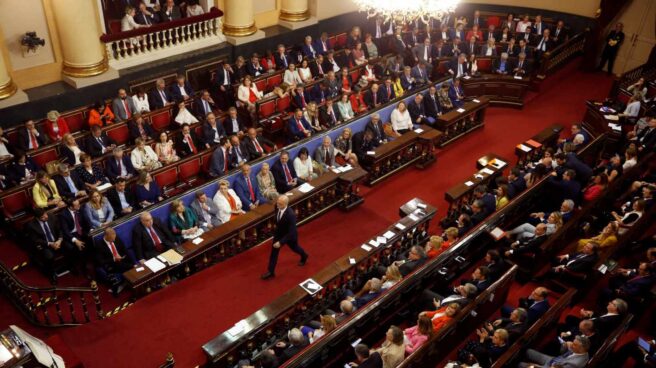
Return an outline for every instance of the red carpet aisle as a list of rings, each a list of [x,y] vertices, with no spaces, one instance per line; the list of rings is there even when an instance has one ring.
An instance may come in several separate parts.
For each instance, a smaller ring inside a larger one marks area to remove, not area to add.
[[[166,352],[172,351],[180,367],[191,367],[204,361],[201,345],[239,320],[252,313],[301,281],[315,273],[352,248],[356,247],[370,235],[396,220],[398,207],[415,195],[438,205],[442,217],[445,205],[443,194],[446,189],[470,175],[475,169],[475,160],[487,152],[494,152],[512,160],[515,145],[553,123],[570,124],[583,116],[585,98],[604,98],[612,81],[601,74],[583,74],[571,67],[559,73],[564,83],[543,92],[521,111],[509,109],[492,109],[488,111],[486,127],[452,145],[439,155],[438,163],[425,171],[409,169],[371,189],[364,188],[366,200],[364,205],[348,214],[335,210],[300,228],[301,243],[310,255],[308,266],[301,268],[296,266],[297,258],[289,251],[282,252],[276,280],[268,282],[259,281],[259,274],[264,271],[269,251],[269,244],[233,258],[140,300],[129,309],[108,320],[62,331],[63,338],[88,367],[148,367],[163,362]]]

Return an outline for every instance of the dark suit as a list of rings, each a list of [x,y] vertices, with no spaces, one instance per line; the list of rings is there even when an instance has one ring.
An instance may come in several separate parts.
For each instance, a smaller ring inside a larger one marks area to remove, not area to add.
[[[121,202],[119,197],[118,192],[115,187],[113,187],[107,191],[106,195],[115,213],[115,217],[119,217],[123,215]],[[134,195],[130,189],[126,188],[124,192],[125,200],[128,204],[128,205],[134,209],[138,209],[139,207],[137,203]]]
[[[407,108],[412,120],[412,124],[418,124],[427,123],[426,115],[423,102],[418,104],[414,99],[409,103],[407,104]]]
[[[217,106],[213,103],[200,99],[199,99],[194,102],[194,114],[200,122],[204,120],[208,113],[213,113]]]
[[[568,32],[565,28],[561,28],[559,31],[557,28],[554,28],[551,33],[551,36],[556,39],[556,44],[561,44],[567,37]]]
[[[110,182],[114,183],[121,175],[121,169],[119,169],[118,162],[114,156],[107,158],[105,163],[105,167],[107,176],[109,178]],[[133,166],[130,158],[124,155],[121,159],[121,168],[125,168],[126,174],[132,174],[133,176],[137,173]]]
[[[288,207],[280,214],[280,210],[275,210],[274,213],[276,217],[276,226],[272,242],[274,243],[278,242],[280,246],[287,245],[291,248],[290,249],[301,256],[301,260],[303,260],[308,256],[298,243],[296,219],[293,209]],[[280,249],[272,247],[269,262],[268,269],[270,273],[274,273]],[[281,191],[279,192],[283,193],[286,191]]]
[[[508,196],[510,200],[525,190],[527,186],[526,187],[526,182],[523,176],[519,175],[521,176],[518,177],[514,180],[508,183]]]
[[[30,151],[29,145],[30,143],[30,135],[26,129],[22,128],[18,132],[18,140],[17,144],[20,149],[25,152]],[[36,129],[39,135],[35,137],[38,144],[38,148],[42,147],[48,143],[48,139],[44,132],[37,126]]]
[[[204,123],[202,127],[202,143],[211,147],[218,144],[218,139],[215,140],[215,136],[218,134],[219,138],[224,136],[225,138],[226,134],[222,124],[217,121],[216,128],[212,128],[212,126],[208,123]]]
[[[160,252],[156,250],[155,244],[148,231],[140,221],[134,227],[132,233],[132,244],[137,260],[145,259],[149,259],[160,254]],[[174,237],[170,232],[167,227],[161,224],[158,219],[154,218],[152,227],[160,241],[163,251],[173,248],[175,245]]]
[[[67,208],[60,211],[58,215],[59,223],[62,232],[63,238],[67,241],[72,243],[74,238],[81,241],[87,243],[89,239],[88,239],[87,235],[89,231],[90,226],[80,211],[77,211],[78,223],[81,231],[77,231],[74,217],[73,216],[68,208]]]
[[[437,119],[438,115],[441,111],[439,104],[439,99],[436,93],[433,97],[428,93],[426,93],[423,100],[425,115],[434,119]]]
[[[415,260],[413,260],[407,259],[403,264],[398,267],[401,274],[404,277],[411,273],[414,270],[425,263],[427,260],[428,259],[425,257]]]
[[[209,171],[210,176],[214,177],[218,177],[222,176],[228,172],[233,166],[233,157],[230,152],[226,150],[222,147],[217,147],[213,153],[211,157]]]
[[[105,132],[102,132],[99,138],[94,137],[96,136],[90,135],[88,136],[86,144],[86,150],[92,157],[96,158],[102,156],[104,153],[104,149],[116,143],[110,138],[109,138]]]
[[[312,45],[303,44],[301,48],[301,49],[303,56],[309,59],[312,59],[316,58],[317,51],[315,47]]]
[[[578,181],[572,180],[558,180],[553,176],[548,179],[549,185],[553,188],[552,195],[555,203],[562,203],[563,200],[567,199],[571,199],[576,202],[578,202],[580,198],[581,186]]]
[[[239,117],[236,117],[235,119],[237,123],[237,129],[239,130],[235,130],[233,126],[233,122],[232,117],[228,116],[224,119],[223,124],[224,130],[227,136],[235,135],[236,134],[240,131],[245,131],[245,127],[242,121]]]
[[[292,104],[295,108],[304,109],[308,103],[312,101],[312,99],[309,93],[305,91],[304,91],[302,95],[296,92],[294,94],[292,97]]]
[[[254,63],[250,61],[246,63],[246,70],[248,74],[254,77],[256,77],[265,73],[266,72],[264,68],[261,64],[258,63],[257,65],[253,64]]]
[[[383,103],[382,97],[380,92],[382,92],[380,90],[374,93],[373,90],[369,89],[364,95],[363,98],[365,103],[369,109],[372,109],[378,106]]]
[[[376,147],[378,147],[380,142],[373,139],[367,142],[364,138],[364,131],[359,132],[354,134],[352,142],[353,152],[357,156],[359,161],[362,162],[367,156],[367,151],[374,151]]]
[[[115,260],[109,245],[105,242],[104,237],[95,242],[95,252],[96,264],[108,273],[114,273],[121,274],[131,269],[132,267],[132,262],[125,246],[119,237],[117,236],[113,243],[119,256],[125,257],[117,261]]]
[[[274,60],[276,65],[276,69],[281,70],[283,70],[287,69],[288,65],[293,62],[290,57],[286,53],[282,55],[280,55],[277,51],[274,55]]]
[[[271,167],[271,171],[274,177],[276,188],[279,193],[285,193],[289,191],[294,188],[288,183],[281,161],[277,160]],[[288,160],[286,165],[289,171],[289,173],[292,179],[297,179],[297,184],[301,181],[298,178],[294,168],[291,160]]]
[[[325,106],[320,107],[319,111],[320,123],[327,126],[332,127],[336,125],[341,120],[341,116],[339,111],[335,105],[332,106],[332,110],[333,116],[331,117],[329,113],[326,104]]]
[[[63,238],[62,232],[57,219],[54,215],[49,217],[46,222],[50,231],[52,237],[49,241],[42,227],[39,220],[35,218],[26,224],[24,229],[33,251],[45,268],[45,270],[51,277],[54,273],[53,262],[57,254],[63,253],[71,258],[66,259],[70,264],[73,260],[71,256],[74,252],[74,247],[67,241],[62,241],[60,250],[55,250],[48,245],[49,242],[53,242]]]
[[[60,195],[65,198],[74,198],[77,192],[85,189],[84,185],[74,173],[76,171],[70,171],[70,176],[74,186],[77,190],[75,193],[70,189],[68,184],[64,178],[60,175],[54,175],[52,178],[55,182],[58,191]]]
[[[382,141],[387,139],[387,138],[384,131],[384,126],[382,122],[380,121],[374,124],[374,122],[370,120],[367,124],[365,128],[365,130],[367,130],[371,132],[373,136],[373,140],[379,143],[383,142]]]
[[[589,254],[589,255],[581,253],[571,253],[567,259],[559,262],[561,266],[562,264],[568,270],[574,272],[585,272],[591,269],[597,261],[598,258],[597,254]]]
[[[178,138],[176,143],[176,149],[178,154],[182,157],[186,157],[194,153],[190,144],[186,141],[186,137],[181,134]],[[194,130],[190,130],[189,134],[191,138],[191,142],[195,148],[197,153],[205,148],[200,144],[202,144],[196,136]]]
[[[258,184],[256,179],[254,175],[251,175],[250,180],[251,185],[253,192],[253,197],[251,197],[251,193],[247,183],[246,178],[243,174],[240,174],[235,177],[233,184],[233,188],[235,192],[243,204],[242,209],[245,211],[249,211],[252,203],[253,205],[256,201],[262,204],[267,202],[260,192]]]
[[[134,19],[136,23],[143,25],[151,25],[159,23],[160,21],[159,15],[151,8],[146,9],[152,14],[148,16],[138,10],[134,16]]]
[[[305,118],[306,117],[302,117],[299,121],[296,117],[293,117],[288,120],[288,129],[289,133],[293,139],[298,139],[296,140],[302,139],[306,137],[305,133],[299,128],[299,122],[306,131],[312,131],[312,128]]]
[[[170,11],[169,11],[164,5],[160,11],[160,17],[163,22],[165,22],[179,19],[181,18],[181,14],[180,9],[177,5],[174,5]]]
[[[314,60],[316,61],[312,61],[309,65],[311,73],[315,78],[319,77],[323,77],[330,69],[325,69],[323,65],[318,62],[318,60]]]
[[[138,126],[133,120],[128,122],[128,128],[130,136],[130,139],[133,143],[136,139],[141,137],[141,133]],[[154,139],[155,137],[155,132],[151,125],[144,121],[142,124],[142,128],[146,134],[149,138]]]
[[[521,65],[519,59],[515,65],[514,65],[512,74],[516,76],[529,76],[531,72],[530,65],[530,61],[526,60],[521,61]]]
[[[176,83],[170,87],[170,92],[172,97],[174,101],[179,101],[183,100],[183,97],[182,92],[180,86]],[[188,97],[193,99],[194,95],[194,91],[191,86],[189,82],[185,80],[184,83],[184,90]]]
[[[251,159],[256,159],[262,156],[267,153],[266,146],[272,148],[276,145],[272,141],[262,136],[258,135],[255,139],[256,139],[258,144],[262,151],[260,152],[250,136],[246,136],[243,141],[243,147],[248,153]]]
[[[165,106],[164,99],[168,102],[173,102],[172,97],[169,92],[165,90],[160,90],[154,89],[149,92],[149,105],[152,110],[160,109]]]
[[[586,185],[589,181],[593,174],[593,170],[586,164],[577,157],[575,153],[571,152],[567,154],[566,161],[563,167],[574,170],[576,173],[576,180],[583,185]]]

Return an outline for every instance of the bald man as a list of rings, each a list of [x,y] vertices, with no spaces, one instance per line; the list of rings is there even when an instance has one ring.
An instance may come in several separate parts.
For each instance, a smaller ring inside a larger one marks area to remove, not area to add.
[[[281,246],[288,245],[291,250],[301,256],[298,266],[305,266],[308,256],[298,243],[296,219],[293,209],[288,207],[289,198],[285,195],[280,195],[277,199],[276,205],[277,209],[275,212],[276,220],[276,228],[274,234],[272,247],[268,267],[268,271],[260,277],[265,280],[275,277],[275,269],[277,262],[278,256]]]
[[[143,212],[140,216],[140,222],[134,226],[132,233],[132,244],[138,260],[143,263],[146,260],[156,256],[176,245],[173,236],[166,225],[165,227],[159,220],[153,218],[149,212]]]
[[[102,273],[101,278],[105,281],[110,284],[112,294],[117,295],[124,287],[124,280],[122,274],[133,267],[133,260],[131,260],[127,251],[121,239],[117,237],[114,229],[110,227],[105,229],[102,239],[98,240],[95,245],[95,258],[99,273]]]

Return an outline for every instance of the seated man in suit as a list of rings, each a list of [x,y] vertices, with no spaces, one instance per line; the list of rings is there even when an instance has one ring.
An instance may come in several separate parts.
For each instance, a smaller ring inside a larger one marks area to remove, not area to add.
[[[84,189],[84,184],[70,169],[68,164],[63,163],[58,166],[58,174],[53,176],[52,178],[55,182],[59,194],[64,198],[73,198],[86,196],[86,192]]]
[[[232,67],[228,62],[223,62],[218,68],[215,83],[216,93],[219,107],[222,111],[230,106],[234,105],[234,97],[235,93],[232,85],[236,80]]]
[[[427,64],[422,61],[421,60],[418,64],[411,69],[411,74],[415,81],[417,85],[422,85],[426,84],[430,82],[430,73],[427,67]]]
[[[557,24],[553,31],[553,38],[552,38],[556,44],[560,44],[564,42],[567,38],[567,30],[564,25],[564,21],[560,20],[558,20]]]
[[[607,303],[606,307],[595,311],[582,308],[579,311],[579,316],[569,315],[565,318],[565,324],[559,326],[561,331],[565,329],[572,331],[573,334],[579,334],[578,327],[582,319],[589,319],[594,322],[596,330],[602,335],[607,336],[621,324],[628,310],[628,304],[623,299],[617,298]]]
[[[243,143],[237,135],[230,136],[230,140],[231,148],[230,153],[232,157],[232,167],[235,168],[240,167],[251,159],[249,155],[248,151]]]
[[[138,5],[138,9],[134,18],[135,22],[139,24],[148,26],[159,23],[161,21],[158,13],[152,8],[147,6],[144,1],[140,1]]]
[[[254,175],[251,175],[251,166],[245,163],[241,168],[241,175],[236,175],[233,185],[233,189],[241,201],[243,210],[248,211],[255,208],[259,205],[268,202],[262,195],[259,189],[257,180]]]
[[[304,85],[297,85],[296,88],[291,91],[292,97],[291,101],[293,106],[298,109],[305,110],[308,103],[312,101],[312,97],[309,93],[305,91]]]
[[[207,114],[206,121],[202,127],[202,140],[206,149],[208,149],[220,143],[220,139],[227,136],[223,127],[223,125],[217,122],[216,117],[214,113]]]
[[[504,317],[497,319],[492,322],[488,322],[484,324],[484,328],[490,333],[492,333],[496,330],[503,329],[507,331],[509,336],[509,342],[512,343],[518,340],[531,325],[526,322],[527,318],[527,311],[523,308],[517,308],[512,310],[508,317]]]
[[[447,71],[451,75],[455,78],[463,77],[467,75],[467,70],[466,55],[462,54],[455,59],[451,62]]]
[[[300,108],[296,108],[294,116],[289,119],[288,124],[288,131],[292,140],[299,140],[311,136],[312,132],[312,128],[305,118],[303,112]]]
[[[274,163],[271,168],[271,171],[274,177],[276,188],[279,193],[286,193],[303,182],[302,180],[298,178],[294,168],[289,159],[289,153],[283,150],[280,154],[279,160]]]
[[[304,44],[302,46],[302,50],[303,56],[309,59],[313,59],[316,58],[317,52],[312,43],[312,37],[310,36],[306,36],[304,40]]]
[[[531,363],[524,362],[520,363],[518,367],[525,368],[541,366],[546,368],[560,366],[558,367],[579,368],[584,368],[589,358],[588,352],[590,347],[590,343],[588,338],[584,336],[576,336],[574,340],[571,344],[568,344],[568,350],[559,356],[550,356],[531,349],[526,352],[526,360]]]
[[[258,135],[256,128],[248,128],[246,135],[243,139],[244,149],[247,151],[250,158],[252,160],[259,158],[267,154],[266,146],[271,150],[275,150],[277,147],[273,142],[261,135]]]
[[[134,227],[132,231],[132,246],[135,252],[136,259],[142,263],[146,260],[156,256],[176,246],[174,239],[167,226],[163,225],[158,219],[154,219],[149,212],[145,211],[140,216],[140,221]]]
[[[398,260],[393,262],[399,269],[399,273],[404,277],[409,274],[417,268],[425,263],[428,258],[427,257],[425,250],[422,246],[414,245],[416,246],[411,247],[408,253],[407,257],[402,257]],[[382,272],[383,275],[386,272]]]
[[[185,101],[194,97],[194,91],[189,83],[186,79],[184,75],[180,74],[176,77],[176,82],[170,87],[170,91],[173,101]]]
[[[134,114],[138,112],[134,103],[134,101],[127,93],[125,89],[118,89],[118,96],[113,100],[112,105],[112,110],[116,118],[120,121],[131,119]]]
[[[107,158],[105,164],[107,177],[111,180],[109,181],[113,183],[119,178],[130,179],[136,175],[136,171],[133,166],[130,158],[124,155],[123,147],[115,147],[112,152],[114,156]]]
[[[373,152],[380,144],[377,140],[374,139],[374,133],[368,129],[363,130],[354,134],[352,142],[353,152],[357,157],[359,162],[364,162],[369,152]],[[384,131],[383,134],[384,137]]]
[[[426,116],[423,99],[423,95],[419,93],[415,97],[408,105],[407,108],[412,120],[413,124],[432,124],[436,121],[430,119]]]
[[[364,128],[372,133],[372,138],[378,145],[383,144],[387,142],[387,137],[385,133],[383,124],[380,119],[380,115],[378,113],[374,113],[371,115],[371,119]]]
[[[183,16],[182,15],[179,7],[175,4],[174,0],[166,0],[161,2],[162,4],[160,11],[160,18],[163,22],[167,22],[179,19]]]
[[[112,188],[107,191],[106,196],[110,203],[114,211],[116,217],[118,217],[132,213],[135,209],[139,208],[134,195],[131,190],[127,190],[126,178],[117,178]]]
[[[76,247],[69,242],[65,241],[60,227],[56,217],[50,217],[44,209],[38,208],[34,210],[35,216],[32,220],[25,225],[25,229],[34,256],[44,269],[44,271],[51,279],[54,283],[57,277],[53,262],[58,254],[63,254],[69,268],[76,264],[78,252]]]
[[[511,244],[510,249],[506,250],[504,254],[508,257],[517,257],[528,253],[532,253],[537,256],[540,252],[540,247],[546,240],[548,238],[547,233],[547,225],[543,223],[539,223],[535,228],[533,237],[525,238],[521,238],[520,240],[516,241]]]
[[[282,44],[277,45],[277,50],[274,54],[274,59],[277,71],[278,70],[286,70],[290,63],[292,63],[291,57],[287,54],[286,49],[286,47]]]
[[[87,244],[90,244],[90,239],[88,235],[90,229],[90,225],[80,211],[81,206],[79,200],[74,198],[65,200],[67,208],[59,212],[58,218],[64,240],[74,246],[80,252],[85,252],[85,248]],[[84,267],[82,271],[86,271]]]
[[[404,91],[409,91],[416,87],[417,82],[412,74],[412,68],[409,66],[404,67],[404,68],[400,78],[402,87]]]
[[[647,297],[649,292],[656,281],[654,267],[651,263],[645,262],[641,262],[635,274],[630,278],[610,278],[608,287],[603,289],[599,297],[599,302],[604,303],[612,299],[619,297],[629,300],[638,300],[642,298]]]
[[[323,54],[319,54],[316,59],[312,61],[309,65],[311,73],[311,74],[315,79],[319,78],[323,78],[325,74],[325,70],[324,68],[325,62]]]
[[[176,151],[181,157],[185,157],[190,156],[199,152],[199,149],[203,148],[200,142],[195,133],[188,124],[183,124],[182,128],[182,132],[177,139]]]
[[[111,290],[115,296],[122,290],[123,281],[124,281],[122,274],[130,270],[133,266],[133,262],[125,246],[112,227],[106,227],[102,239],[96,242],[94,252],[96,265],[101,271],[111,286]]]
[[[368,280],[365,284],[360,292],[354,293],[350,290],[345,291],[347,296],[345,300],[349,301],[358,309],[362,307],[380,295],[382,290],[382,283],[380,279],[374,277]]]
[[[518,43],[517,54],[518,56],[522,54],[522,52],[527,59],[531,59],[532,57],[532,52],[530,48],[529,47],[528,42],[523,39],[520,39]]]
[[[493,69],[495,74],[506,75],[510,73],[512,69],[512,67],[509,61],[508,60],[508,53],[504,52],[503,51],[500,58],[496,61],[495,62],[494,69]]]
[[[275,346],[275,352],[273,351],[278,358],[278,363],[282,365],[286,361],[290,359],[308,345],[308,341],[300,330],[296,328],[294,328],[289,331],[288,336],[289,340],[288,344],[282,341],[277,342]]]
[[[339,110],[334,104],[333,99],[327,99],[325,105],[319,108],[319,118],[320,124],[324,125],[328,127],[333,127],[338,124],[342,123],[342,119]]]
[[[424,96],[423,101],[424,105],[424,109],[426,118],[430,124],[433,124],[442,113],[439,103],[439,98],[437,94],[437,89],[435,85],[431,85],[428,92]]]
[[[49,140],[46,134],[41,131],[40,127],[36,127],[36,126],[33,120],[27,120],[24,125],[24,129],[18,129],[18,147],[24,152],[28,152],[39,148],[47,144]]]
[[[246,69],[248,74],[254,78],[259,76],[265,73],[265,69],[260,62],[258,54],[253,54],[250,61],[246,64]]]
[[[379,89],[379,85],[377,83],[373,83],[369,91],[365,92],[364,97],[364,101],[369,109],[373,109],[379,107],[383,102]]]
[[[141,113],[135,113],[132,118],[127,124],[130,137],[130,141],[134,143],[137,138],[141,138],[144,140],[155,139],[156,135],[154,130],[151,125],[145,121]]]
[[[102,131],[101,127],[97,126],[93,126],[91,129],[91,133],[87,139],[86,145],[86,149],[91,156],[95,158],[99,157],[105,154],[113,151],[116,146],[116,144],[112,139],[108,137],[106,133]]]
[[[433,308],[438,309],[444,306],[452,303],[456,303],[461,307],[465,306],[475,299],[476,295],[478,294],[478,290],[475,285],[469,283],[462,285],[460,285],[454,288],[454,293],[445,297],[429,289],[424,290],[421,297],[422,303],[417,307],[422,310],[425,310]]]
[[[520,298],[519,301],[518,306],[526,310],[527,314],[526,322],[529,327],[534,323],[549,310],[550,306],[548,299],[549,290],[544,287],[536,287],[527,298]],[[501,316],[506,318],[509,316],[513,309],[510,305],[504,305],[501,309]]]
[[[220,146],[215,149],[211,157],[209,171],[209,176],[216,178],[220,177],[226,174],[233,166],[234,161],[234,157],[231,153],[231,149],[232,147],[230,141],[225,137],[220,138]]]
[[[195,198],[189,206],[198,219],[203,229],[210,229],[219,226],[222,222],[219,216],[219,209],[215,203],[211,200],[209,200],[205,192],[200,190],[195,192]]]
[[[557,256],[554,267],[551,268],[546,275],[538,278],[539,280],[544,279],[562,278],[567,276],[569,272],[580,273],[584,273],[590,271],[594,266],[598,259],[598,252],[599,244],[591,241],[586,244],[581,252],[578,252]]]
[[[336,166],[335,158],[336,156],[335,148],[332,143],[330,136],[327,135],[323,138],[322,145],[315,150],[314,158],[317,163],[325,170]]]
[[[169,105],[173,105],[173,100],[170,94],[166,89],[166,84],[164,79],[156,79],[156,88],[152,90],[149,94],[149,104],[152,110],[159,109]]]
[[[228,115],[225,119],[223,123],[224,130],[228,136],[237,135],[241,136],[245,133],[246,128],[242,120],[238,116],[236,107],[231,107],[228,111]]]
[[[526,182],[524,176],[519,168],[515,166],[510,172],[508,176],[508,197],[511,199],[518,195],[526,189]]]
[[[540,61],[544,53],[552,50],[554,46],[554,42],[550,36],[550,29],[546,28],[543,32],[542,36],[538,42],[535,51],[535,59],[536,63]]]
[[[483,291],[492,284],[492,280],[489,279],[490,271],[486,266],[480,266],[475,269],[471,275],[471,279],[465,279],[461,280],[461,285],[466,285],[464,284],[470,283],[477,287],[479,293]]]
[[[219,107],[215,103],[210,94],[208,90],[203,90],[199,99],[195,102],[194,107],[194,114],[199,121],[203,121],[209,113],[215,112],[213,111]]]
[[[449,89],[448,95],[455,109],[464,107],[464,102],[465,96],[463,88],[461,87],[461,83],[459,78],[455,78]]]
[[[579,202],[581,195],[581,184],[575,180],[576,172],[571,169],[565,169],[562,175],[562,180],[557,180],[556,171],[552,172],[552,176],[548,179],[548,183],[552,190],[551,194],[553,198],[554,202],[561,202],[566,199],[571,199],[575,202]]]
[[[606,336],[601,336],[598,331],[593,320],[589,319],[584,319],[579,322],[575,329],[563,331],[559,331],[558,339],[555,339],[549,343],[545,351],[550,355],[562,354],[566,351],[568,346],[578,334],[587,337],[590,342],[589,354],[594,354],[605,340]]]

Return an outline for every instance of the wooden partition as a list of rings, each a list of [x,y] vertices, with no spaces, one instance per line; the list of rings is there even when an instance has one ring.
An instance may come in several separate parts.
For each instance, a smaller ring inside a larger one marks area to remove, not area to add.
[[[438,117],[435,126],[443,133],[439,141],[439,147],[443,147],[453,142],[464,135],[484,126],[486,109],[489,105],[489,100],[485,97],[477,97],[465,103],[462,109],[454,109]]]

